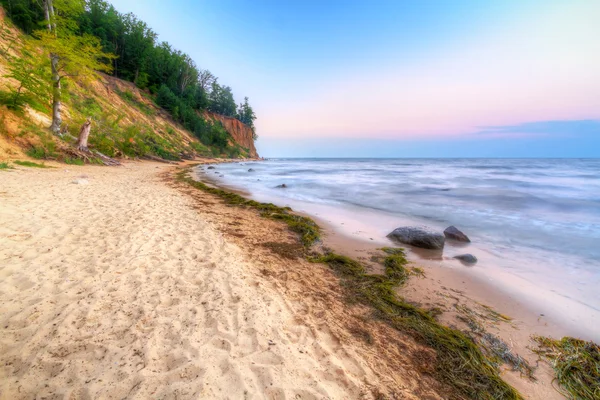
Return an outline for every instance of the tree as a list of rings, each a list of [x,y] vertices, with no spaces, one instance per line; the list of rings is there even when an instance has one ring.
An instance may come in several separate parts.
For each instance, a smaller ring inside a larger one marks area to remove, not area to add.
[[[110,72],[111,68],[110,62],[116,55],[103,52],[100,44],[100,40],[96,37],[88,34],[78,35],[76,33],[78,26],[76,17],[83,12],[83,0],[44,0],[45,25],[47,29],[36,31],[35,35],[40,39],[42,46],[49,55],[51,67],[52,99],[52,122],[50,129],[56,134],[60,134],[61,122],[61,102],[62,98],[61,85],[63,79],[70,78],[87,79],[95,75],[97,71]]]
[[[255,141],[258,137],[255,132],[254,121],[257,118],[252,108],[249,104],[249,98],[245,96],[244,102],[239,104],[237,111],[237,118],[242,122],[247,125],[252,129],[253,133],[253,138]]]
[[[236,116],[236,105],[231,88],[227,86],[223,86],[219,85],[215,80],[212,84],[211,91],[209,94],[209,104],[208,109],[213,112],[223,115],[227,116],[232,117]]]
[[[198,81],[198,85],[205,91],[203,92],[208,92],[212,86],[213,82],[217,81],[216,80],[216,77],[208,70],[202,70],[199,74]]]
[[[38,0],[0,0],[0,4],[3,6],[11,20],[26,33],[29,34],[38,28],[38,22],[43,19],[43,10]]]

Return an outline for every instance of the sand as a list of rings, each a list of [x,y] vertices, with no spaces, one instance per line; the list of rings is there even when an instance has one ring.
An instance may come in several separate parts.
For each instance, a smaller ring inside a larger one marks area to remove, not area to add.
[[[447,399],[449,388],[433,379],[435,353],[372,317],[370,309],[348,301],[337,278],[328,267],[303,260],[297,238],[281,223],[261,218],[255,211],[226,206],[217,198],[173,179],[178,167],[155,163],[130,162],[121,167],[68,166],[56,164],[52,169],[20,168],[0,172],[0,399],[176,399],[376,399]],[[474,308],[481,300],[516,318],[509,324],[489,324],[485,327],[508,341],[513,348],[525,354],[532,325],[528,315],[513,314],[520,305],[500,295],[493,297],[488,288],[449,271],[426,266],[426,278],[412,278],[400,294],[427,307],[435,305],[446,309],[441,319],[453,325],[452,308],[456,302]],[[502,375],[529,399],[562,398],[552,387],[549,368],[539,368],[536,383],[506,370]],[[325,243],[367,260],[371,249],[347,241],[326,228]],[[531,352],[523,355],[535,362]]]
[[[401,398],[439,398],[433,381],[419,380],[406,361],[407,372],[386,370],[386,363],[378,363],[377,347],[371,349],[344,333],[343,322],[332,309],[344,314],[339,296],[331,290],[338,282],[319,265],[292,280],[287,287],[272,277],[287,265],[268,255],[268,248],[250,254],[224,233],[222,220],[207,207],[203,208],[194,198],[166,183],[164,172],[174,167],[151,163],[129,163],[122,167],[64,166],[51,169],[18,169],[0,172],[0,399],[56,398],[75,399],[105,398],[326,399],[374,398],[378,393],[394,391]]]

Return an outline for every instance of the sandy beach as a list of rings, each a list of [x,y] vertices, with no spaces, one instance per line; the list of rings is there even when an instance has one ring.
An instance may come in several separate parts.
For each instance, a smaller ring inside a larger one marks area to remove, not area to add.
[[[0,347],[1,399],[53,398],[303,398],[374,398],[377,393],[392,390],[406,398],[440,398],[426,381],[418,381],[417,372],[392,373],[376,363],[378,355],[345,332],[340,316],[341,298],[329,288],[338,284],[325,267],[308,264],[314,270],[298,275],[298,270],[288,269],[266,248],[255,248],[250,254],[228,238],[227,232],[240,235],[239,229],[202,217],[212,210],[165,183],[164,171],[174,167],[163,164],[133,163],[117,168],[58,166],[47,170],[23,169],[3,172],[0,193],[0,297],[2,336]],[[280,227],[281,232],[291,243],[294,238]],[[250,229],[269,229],[264,225]]]
[[[279,222],[262,219],[256,212],[227,206],[214,196],[175,181],[176,166],[145,162],[133,162],[114,168],[57,165],[50,169],[18,169],[2,172],[0,191],[0,330],[0,399],[56,398],[83,399],[93,398],[340,399],[408,398],[421,399],[445,399],[449,389],[429,374],[434,354],[409,337],[370,317],[369,308],[346,303],[337,278],[326,266],[299,258],[300,246],[294,234]],[[406,289],[423,305],[438,304],[447,308],[464,299],[471,306],[483,296],[470,288],[478,284],[443,276],[428,268],[424,279],[414,278]],[[517,315],[518,304],[486,295],[487,304],[514,318],[510,323],[490,323],[497,335],[510,342],[521,355],[535,364],[535,357],[527,349],[532,323],[530,314]],[[550,371],[540,363],[535,382],[507,370],[502,375],[528,398],[563,398],[552,388]],[[335,245],[335,235],[331,232],[326,240]]]

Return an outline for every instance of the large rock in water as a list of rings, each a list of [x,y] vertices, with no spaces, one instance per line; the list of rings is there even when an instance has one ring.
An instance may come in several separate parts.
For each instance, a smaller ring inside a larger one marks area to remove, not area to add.
[[[451,239],[462,242],[471,242],[467,235],[464,234],[464,233],[454,226],[450,226],[444,230],[444,234],[446,238]]]
[[[417,247],[428,249],[440,250],[444,248],[445,238],[443,234],[426,227],[407,226],[409,227],[400,227],[391,232],[388,236],[389,238],[394,239],[402,243],[408,244]]]

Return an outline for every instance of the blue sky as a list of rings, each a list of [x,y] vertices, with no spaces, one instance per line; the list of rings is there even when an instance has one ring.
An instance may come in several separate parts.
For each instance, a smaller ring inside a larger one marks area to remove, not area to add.
[[[248,96],[258,116],[258,150],[262,156],[473,157],[600,157],[600,1],[590,0],[422,0],[364,1],[220,0],[202,1],[112,0],[120,12],[132,12],[148,23],[162,39],[192,56],[200,68],[211,70],[223,83],[232,87],[238,100]]]

